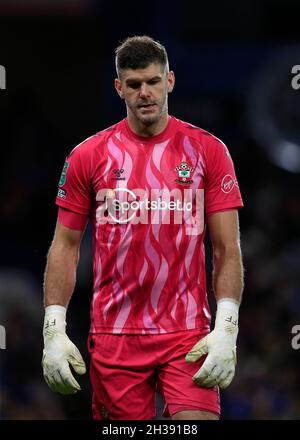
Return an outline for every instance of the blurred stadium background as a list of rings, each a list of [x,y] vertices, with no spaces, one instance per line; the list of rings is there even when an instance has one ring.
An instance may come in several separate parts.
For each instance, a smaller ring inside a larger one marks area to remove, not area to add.
[[[176,86],[169,102],[170,113],[212,132],[226,143],[233,157],[245,205],[240,215],[246,282],[243,304],[241,309],[237,372],[233,384],[221,394],[224,419],[300,419],[300,351],[291,349],[292,327],[300,323],[300,210],[299,187],[300,159],[300,90],[292,88],[292,66],[300,64],[299,2],[294,0],[196,1],[164,1],[44,0],[0,0],[0,64],[6,68],[6,90],[0,90],[1,193],[0,216],[0,322],[6,329],[6,350],[0,350],[0,419],[91,419],[91,393],[88,377],[79,378],[83,391],[76,396],[61,397],[52,393],[43,381],[40,364],[42,349],[42,283],[46,254],[52,238],[57,212],[54,202],[57,184],[66,154],[80,141],[124,117],[125,109],[114,90],[114,47],[125,37],[136,34],[147,34],[161,41],[168,50],[171,68],[176,74]],[[86,342],[89,324],[89,304],[91,293],[90,234],[87,230],[82,246],[77,286],[68,312],[68,333],[88,361]],[[157,404],[160,419],[162,401],[159,397]]]

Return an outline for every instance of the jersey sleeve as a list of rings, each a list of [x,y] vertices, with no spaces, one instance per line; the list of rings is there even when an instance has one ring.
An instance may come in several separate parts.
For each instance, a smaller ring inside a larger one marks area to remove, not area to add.
[[[74,148],[65,161],[58,185],[58,191],[56,199],[56,203],[58,206],[79,214],[88,215],[91,207],[91,197],[90,160],[89,155],[87,150],[82,148],[81,144]]]
[[[215,212],[231,209],[238,209],[244,206],[236,176],[233,162],[229,152],[225,144],[216,138],[213,138],[210,143],[206,151],[206,167],[205,204],[205,212],[207,216]]]
[[[64,226],[74,230],[80,231],[84,231],[88,220],[88,216],[71,211],[61,207],[59,207],[58,212],[58,221]]]

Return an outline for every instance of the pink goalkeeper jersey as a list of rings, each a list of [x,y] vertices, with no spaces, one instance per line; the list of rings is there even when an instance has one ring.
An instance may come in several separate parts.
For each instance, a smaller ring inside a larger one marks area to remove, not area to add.
[[[233,164],[226,146],[218,139],[206,131],[170,116],[167,127],[161,134],[148,138],[138,136],[130,130],[127,119],[89,138],[74,148],[66,160],[60,180],[56,204],[71,211],[89,216],[93,235],[93,266],[94,280],[91,307],[91,332],[146,334],[159,334],[200,328],[208,329],[210,325],[210,314],[206,291],[204,239],[205,231],[205,216],[215,212],[243,206]]]

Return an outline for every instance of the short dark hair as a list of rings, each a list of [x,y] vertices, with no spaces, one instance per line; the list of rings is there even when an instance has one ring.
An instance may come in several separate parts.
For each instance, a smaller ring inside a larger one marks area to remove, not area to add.
[[[129,37],[122,42],[115,50],[116,56],[116,68],[118,76],[122,69],[142,69],[147,67],[152,63],[159,63],[164,67],[168,66],[168,56],[165,47],[159,42],[148,36],[144,35],[145,36],[137,36]]]

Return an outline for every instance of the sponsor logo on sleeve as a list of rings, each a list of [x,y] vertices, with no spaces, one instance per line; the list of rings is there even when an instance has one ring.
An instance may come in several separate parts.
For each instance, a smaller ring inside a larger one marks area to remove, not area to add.
[[[236,186],[238,187],[238,184],[235,178],[234,178],[229,174],[228,174],[224,176],[221,183],[221,190],[226,194],[231,192],[235,185]]]
[[[58,187],[58,191],[57,196],[63,199],[65,199],[67,194],[67,191],[65,189],[59,188]]]
[[[60,177],[59,184],[60,187],[64,186],[64,185],[66,181],[67,172],[69,165],[70,164],[66,161],[65,161],[62,172]]]

